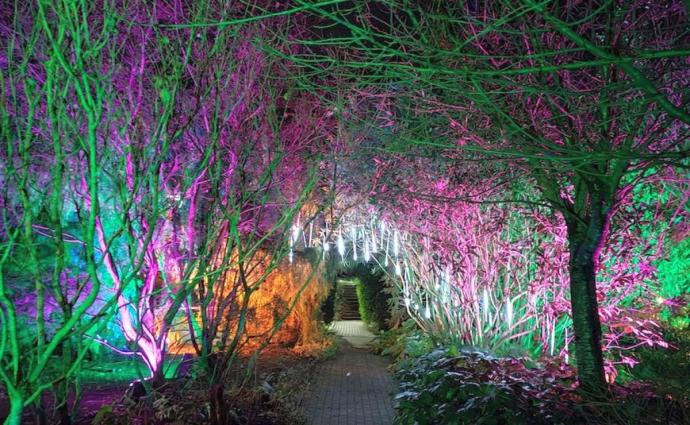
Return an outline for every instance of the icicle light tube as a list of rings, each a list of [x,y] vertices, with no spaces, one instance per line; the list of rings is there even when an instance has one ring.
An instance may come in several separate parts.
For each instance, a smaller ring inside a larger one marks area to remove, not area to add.
[[[342,231],[340,231],[338,235],[337,244],[337,249],[342,261],[344,261],[345,253],[345,243],[343,238]]]
[[[398,258],[400,253],[400,248],[398,231],[397,230],[394,232],[393,247],[393,253],[395,258]]]
[[[351,230],[352,238],[353,258],[354,262],[358,260],[357,251],[357,247],[356,242],[357,244],[356,230],[354,226],[353,226]]]

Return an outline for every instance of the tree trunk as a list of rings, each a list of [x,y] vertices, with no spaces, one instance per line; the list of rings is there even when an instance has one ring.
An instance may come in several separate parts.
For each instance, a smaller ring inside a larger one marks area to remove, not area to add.
[[[23,411],[23,399],[17,395],[10,394],[9,399],[10,409],[8,415],[5,419],[3,423],[5,425],[20,425]]]
[[[72,421],[67,402],[65,399],[56,409],[60,425],[72,425]]]
[[[571,305],[575,343],[575,349],[576,363],[580,385],[583,390],[594,395],[603,394],[606,388],[604,376],[603,357],[601,343],[601,324],[599,316],[596,288],[596,268],[598,263],[599,249],[600,244],[605,235],[606,227],[603,220],[591,220],[587,225],[580,223],[568,223],[568,233],[570,257],[569,262]]]
[[[48,425],[48,420],[44,406],[43,400],[40,396],[34,407],[34,416],[36,425]]]
[[[72,421],[68,402],[70,386],[70,380],[67,379],[69,370],[75,360],[72,349],[71,338],[67,338],[61,345],[62,351],[62,366],[63,380],[58,384],[54,393],[55,399],[55,409],[58,414],[60,425],[71,425]],[[64,322],[67,322],[72,316],[71,306],[67,303],[62,306],[64,317]]]
[[[212,384],[210,392],[210,411],[211,421],[213,425],[226,425],[228,422],[228,409],[225,405],[224,392],[224,387],[222,383],[220,384]]]

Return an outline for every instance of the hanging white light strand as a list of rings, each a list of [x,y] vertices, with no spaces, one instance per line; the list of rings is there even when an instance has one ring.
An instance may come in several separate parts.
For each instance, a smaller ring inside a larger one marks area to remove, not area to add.
[[[386,245],[384,259],[384,266],[387,267],[389,266],[389,253],[390,237],[390,233],[388,233],[388,237],[386,239]]]
[[[330,248],[326,233],[324,233],[323,238],[322,246],[323,252],[323,257],[325,258]]]
[[[298,238],[299,234],[299,228],[298,226],[293,224],[290,238],[289,251],[288,255],[289,263],[291,264],[293,263],[294,251],[294,247]]]
[[[399,257],[400,248],[399,243],[399,235],[397,229],[394,234],[393,247],[393,252],[396,259]]]
[[[328,224],[326,222],[325,227],[323,234],[322,248],[324,252],[324,257],[327,252],[328,252],[330,248],[328,239],[329,235],[329,231]]]
[[[296,243],[298,239],[300,231],[299,224],[299,220],[297,224],[292,226],[292,245],[294,246]]]
[[[430,319],[431,317],[431,312],[429,304],[429,299],[428,294],[425,298],[425,302],[424,317],[426,319]]]
[[[371,253],[374,254],[376,253],[378,249],[376,237],[376,232],[375,228],[372,228],[371,235]]]
[[[313,232],[313,221],[311,221],[309,227],[309,235],[308,242],[307,246],[311,246],[312,242]]]
[[[344,261],[345,249],[345,244],[342,233],[342,229],[338,234],[337,245],[337,250],[341,257],[341,261]]]
[[[353,260],[356,261],[358,260],[356,243],[357,242],[356,237],[356,230],[354,226],[351,228],[352,238],[353,256]]]
[[[450,302],[450,266],[446,265],[446,266],[443,273],[442,286],[443,298],[443,302],[447,304]]]

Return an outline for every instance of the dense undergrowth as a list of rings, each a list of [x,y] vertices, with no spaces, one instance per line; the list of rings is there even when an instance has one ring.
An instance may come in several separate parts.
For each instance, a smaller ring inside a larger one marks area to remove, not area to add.
[[[336,345],[331,341],[319,349],[315,349],[308,353],[280,350],[268,353],[260,362],[259,372],[248,382],[241,382],[241,376],[228,377],[228,383],[240,378],[235,384],[209,388],[203,376],[197,376],[195,369],[182,378],[170,379],[161,387],[146,391],[136,386],[130,386],[125,396],[105,404],[97,411],[80,418],[77,424],[112,425],[146,424],[150,425],[179,424],[274,425],[299,425],[307,422],[299,405],[300,399],[306,390],[314,365],[332,355]],[[245,370],[238,367],[237,374]]]
[[[417,331],[413,322],[408,321],[403,327],[384,333],[373,348],[378,352],[392,355],[397,359],[394,370],[402,388],[396,398],[397,425],[472,424],[677,424],[690,423],[689,391],[687,384],[690,374],[690,362],[687,354],[690,334],[681,332],[671,336],[676,348],[666,350],[640,349],[635,354],[640,361],[639,365],[631,369],[622,367],[618,383],[611,386],[609,394],[603,398],[592,398],[578,391],[575,370],[570,366],[561,362],[508,356],[504,353],[492,353],[471,347],[460,347],[442,344]]]
[[[279,393],[269,385],[248,389],[236,389],[215,393],[209,393],[208,389],[181,382],[170,382],[166,387],[149,396],[137,399],[133,397],[130,391],[121,403],[105,405],[91,418],[84,419],[83,424],[104,425],[153,424],[198,424],[221,423],[232,425],[288,425],[304,423],[304,419],[294,403]],[[215,397],[222,401],[222,409],[212,409],[208,397]]]

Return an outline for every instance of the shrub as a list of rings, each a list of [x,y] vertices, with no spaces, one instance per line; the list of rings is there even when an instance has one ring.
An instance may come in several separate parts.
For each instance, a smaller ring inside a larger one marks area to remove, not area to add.
[[[639,362],[635,367],[624,371],[629,378],[648,381],[652,382],[661,389],[681,394],[685,396],[690,396],[690,387],[688,383],[690,379],[690,336],[690,329],[679,329],[671,327],[665,330],[665,337],[671,346],[667,349],[663,349],[644,347],[635,350],[634,354]]]
[[[380,330],[388,329],[388,322],[390,318],[390,314],[388,302],[390,295],[385,292],[386,286],[384,276],[379,272],[375,272],[367,265],[361,264],[356,267],[354,271],[357,277],[357,284],[356,286],[359,305],[360,316],[364,322],[375,327]]]
[[[565,365],[554,363],[535,368],[527,368],[521,358],[499,358],[477,351],[453,348],[449,349],[437,349],[416,359],[403,362],[397,374],[402,391],[396,398],[398,414],[396,418],[396,425],[527,424],[640,424],[657,423],[678,424],[689,423],[687,399],[679,399],[658,394],[652,386],[636,383],[626,386],[618,385],[612,386],[608,399],[589,402],[576,390],[573,370]]]
[[[430,352],[434,349],[435,345],[430,336],[422,332],[413,320],[409,319],[403,323],[402,326],[381,332],[372,343],[370,348],[375,354],[388,355],[392,356],[395,362],[400,362],[410,358],[416,358],[424,355]]]
[[[519,424],[528,423],[529,417],[520,411],[516,400],[507,385],[491,381],[475,382],[471,379],[472,373],[462,373],[454,363],[460,359],[446,357],[446,350],[439,349],[421,357],[409,368],[400,370],[398,374],[403,391],[396,397],[398,413],[395,423],[400,425],[463,424],[497,424],[504,423]]]

